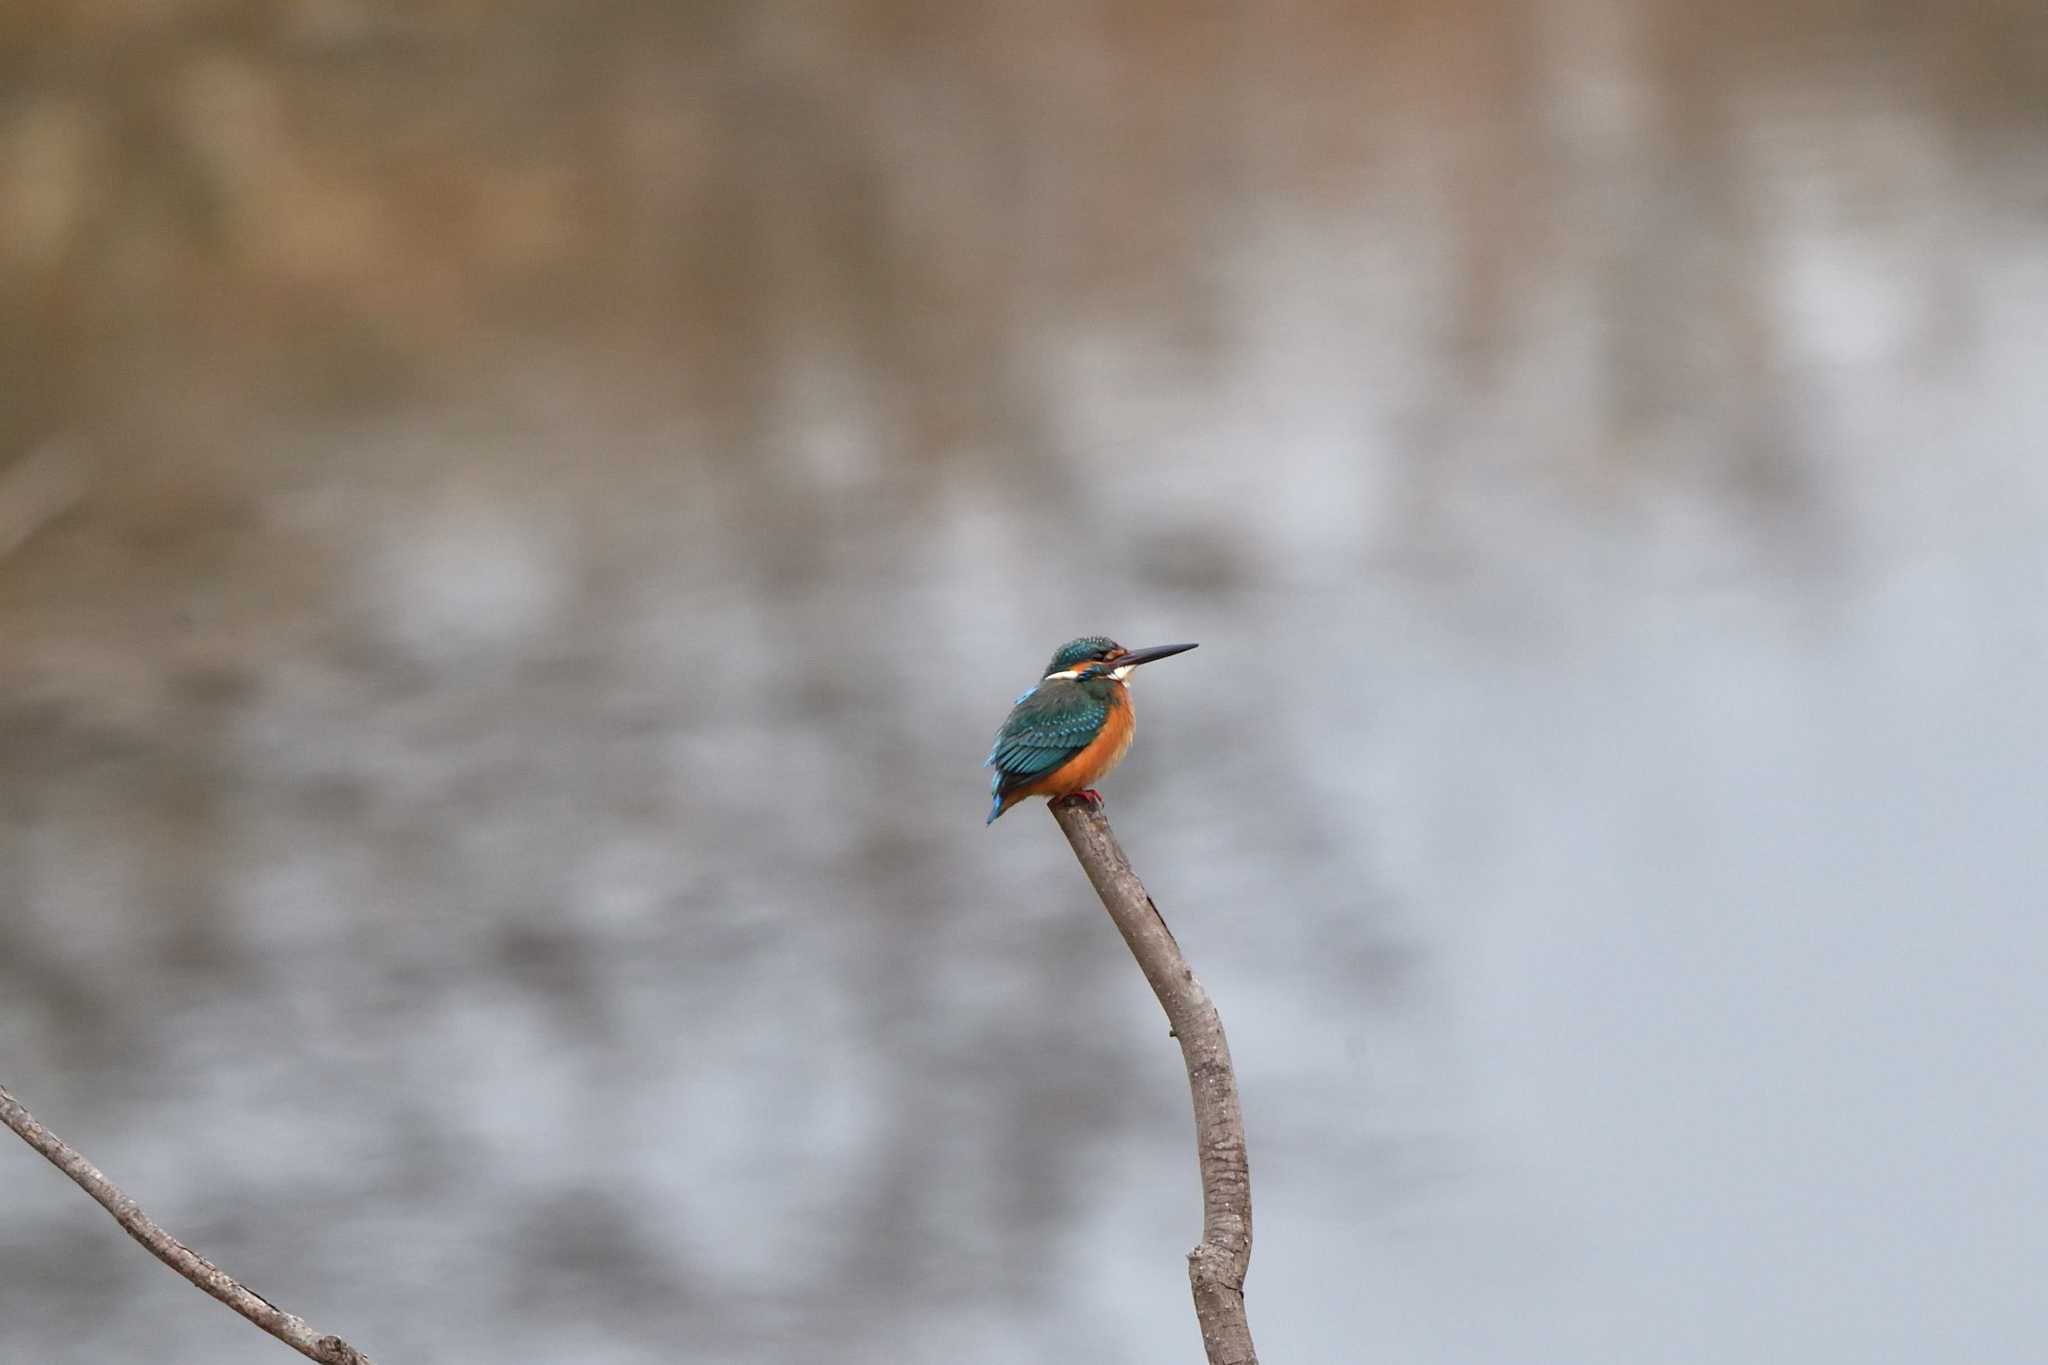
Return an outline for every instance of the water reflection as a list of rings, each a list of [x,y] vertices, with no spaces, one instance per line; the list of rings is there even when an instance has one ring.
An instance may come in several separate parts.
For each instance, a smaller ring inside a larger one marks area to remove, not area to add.
[[[1092,23],[856,4],[643,14],[297,5],[272,28],[118,18],[34,36],[6,116],[6,439],[0,602],[0,1046],[12,1087],[198,1247],[385,1360],[1152,1360],[1193,1348],[1179,1258],[1196,1231],[1184,1088],[1154,1007],[1042,816],[981,828],[979,755],[1023,676],[1073,633],[1203,640],[1196,662],[1140,684],[1141,741],[1109,792],[1123,838],[1226,1011],[1254,1131],[1253,1325],[1271,1359],[2011,1358],[2041,1331],[2031,993],[2048,941],[2028,913],[2048,738],[2031,704],[2048,672],[2042,209],[2039,20],[1996,5],[1924,18],[1595,6],[1131,14]],[[0,1357],[259,1359],[274,1349],[139,1256],[25,1153],[0,1156]]]

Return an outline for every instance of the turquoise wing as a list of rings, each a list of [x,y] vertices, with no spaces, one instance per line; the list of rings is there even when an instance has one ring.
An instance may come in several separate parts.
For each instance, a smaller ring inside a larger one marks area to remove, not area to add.
[[[1071,684],[1045,684],[1022,697],[997,734],[985,765],[997,769],[990,788],[998,806],[1005,794],[1051,772],[1083,750],[1100,732],[1108,716],[1109,703]]]

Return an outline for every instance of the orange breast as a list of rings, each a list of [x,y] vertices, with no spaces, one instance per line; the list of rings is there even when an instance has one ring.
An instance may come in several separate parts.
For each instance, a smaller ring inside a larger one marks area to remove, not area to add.
[[[1134,716],[1128,692],[1119,685],[1116,701],[1111,706],[1102,729],[1096,738],[1066,763],[1015,793],[1017,798],[1040,795],[1058,797],[1092,788],[1123,759],[1131,744],[1134,734]]]

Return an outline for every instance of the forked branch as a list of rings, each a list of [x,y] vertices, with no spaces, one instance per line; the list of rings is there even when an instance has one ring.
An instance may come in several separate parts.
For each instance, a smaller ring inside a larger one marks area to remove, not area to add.
[[[84,1156],[48,1130],[5,1088],[0,1086],[0,1121],[67,1175],[110,1214],[138,1242],[183,1277],[265,1331],[321,1365],[373,1365],[367,1357],[339,1337],[317,1333],[304,1320],[275,1306],[199,1255],[159,1226]]]
[[[1216,1007],[1188,965],[1145,888],[1131,868],[1100,807],[1077,797],[1050,802],[1052,813],[1164,1009],[1182,1051],[1192,1093],[1204,1211],[1202,1240],[1188,1256],[1193,1296],[1209,1365],[1257,1365],[1242,1298],[1251,1249],[1252,1225],[1248,1167],[1242,1115],[1225,1034]]]

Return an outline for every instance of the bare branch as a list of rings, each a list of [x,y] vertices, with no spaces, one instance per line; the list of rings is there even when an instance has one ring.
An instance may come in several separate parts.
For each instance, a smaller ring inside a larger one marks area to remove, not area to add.
[[[1249,1177],[1242,1115],[1227,1043],[1219,1015],[1123,853],[1101,808],[1078,797],[1049,802],[1052,813],[1163,1007],[1182,1050],[1192,1093],[1204,1210],[1202,1241],[1188,1256],[1193,1296],[1209,1365],[1257,1365],[1242,1296],[1250,1257],[1252,1229]]]
[[[101,1204],[135,1240],[168,1266],[266,1332],[322,1365],[373,1365],[369,1358],[337,1336],[316,1333],[305,1321],[269,1303],[161,1228],[84,1156],[48,1130],[5,1088],[0,1086],[0,1120]]]

